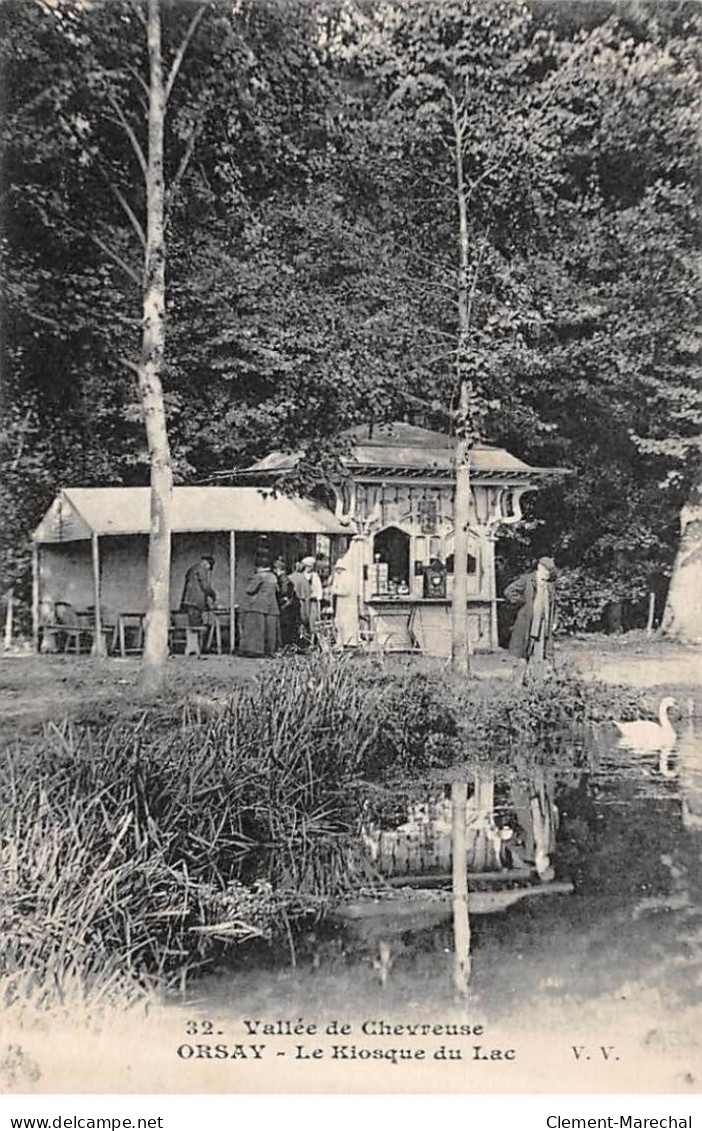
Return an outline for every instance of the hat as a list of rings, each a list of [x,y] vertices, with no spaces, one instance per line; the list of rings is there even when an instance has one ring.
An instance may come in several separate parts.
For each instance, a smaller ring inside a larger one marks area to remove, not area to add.
[[[301,564],[306,567],[309,566],[314,567],[316,563],[316,560],[314,556],[308,556],[301,559]]]
[[[557,574],[556,566],[554,560],[550,557],[544,556],[539,559],[537,564],[543,566],[548,569],[550,574]]]

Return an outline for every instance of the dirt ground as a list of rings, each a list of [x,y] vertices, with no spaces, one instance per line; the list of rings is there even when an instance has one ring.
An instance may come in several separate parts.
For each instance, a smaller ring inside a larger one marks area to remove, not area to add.
[[[25,649],[0,656],[0,722],[6,726],[23,725],[82,713],[87,708],[110,704],[139,704],[139,659],[36,655]],[[693,694],[702,688],[702,648],[647,639],[643,633],[631,633],[617,637],[585,636],[561,641],[557,655],[559,664],[570,665],[584,677],[656,691],[663,687]],[[240,685],[264,672],[271,661],[212,655],[199,658],[176,656],[168,660],[168,696],[173,698],[198,697],[226,698]],[[473,656],[473,674],[479,683],[512,678],[516,667],[510,654],[501,652]],[[420,666],[428,670],[446,670],[446,662],[403,656],[389,657],[384,662],[390,666]]]

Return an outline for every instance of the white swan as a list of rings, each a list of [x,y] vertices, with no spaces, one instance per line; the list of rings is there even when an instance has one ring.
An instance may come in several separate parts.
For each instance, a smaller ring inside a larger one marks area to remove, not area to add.
[[[678,704],[673,697],[665,697],[660,703],[658,723],[647,720],[639,720],[631,722],[614,722],[621,736],[618,744],[620,748],[625,748],[641,751],[653,751],[670,750],[676,743],[676,733],[668,717],[668,710]]]

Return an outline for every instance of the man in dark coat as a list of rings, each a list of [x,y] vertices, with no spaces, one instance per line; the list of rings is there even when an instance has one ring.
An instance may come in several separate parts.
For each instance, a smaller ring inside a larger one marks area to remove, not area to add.
[[[261,551],[257,556],[257,565],[247,582],[244,596],[240,609],[240,654],[247,656],[264,656],[274,654],[280,646],[280,610],[278,602],[278,582],[275,574],[270,565],[270,557]]]
[[[190,625],[195,627],[203,624],[203,613],[216,602],[216,593],[212,586],[211,579],[215,561],[214,557],[207,555],[203,555],[199,563],[190,567],[186,573],[181,603],[181,611],[187,612]]]
[[[506,588],[504,596],[507,601],[521,606],[512,630],[509,646],[510,652],[530,665],[546,660],[553,661],[553,632],[556,611],[555,600],[556,567],[552,558],[544,557],[539,560],[536,570],[523,575]]]

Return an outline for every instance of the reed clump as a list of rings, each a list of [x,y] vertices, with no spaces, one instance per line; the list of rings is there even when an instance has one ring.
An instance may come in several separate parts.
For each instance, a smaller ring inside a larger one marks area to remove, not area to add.
[[[263,677],[236,697],[225,710],[209,716],[182,704],[178,711],[97,725],[49,724],[40,735],[16,741],[5,754],[0,775],[0,865],[2,881],[0,920],[0,982],[6,1006],[24,998],[41,1007],[59,1004],[77,992],[101,1000],[132,998],[152,986],[172,983],[208,961],[224,944],[291,933],[298,918],[318,912],[350,887],[363,864],[359,837],[363,768],[376,731],[371,695],[343,664],[271,664]]]

